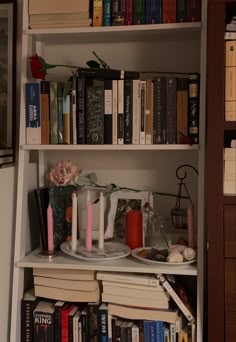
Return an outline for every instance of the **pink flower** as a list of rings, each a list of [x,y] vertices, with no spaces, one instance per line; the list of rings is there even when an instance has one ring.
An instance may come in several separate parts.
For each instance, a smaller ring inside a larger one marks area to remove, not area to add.
[[[48,179],[51,185],[57,186],[61,186],[74,185],[75,183],[75,179],[78,175],[80,171],[78,167],[72,164],[71,161],[62,161],[57,164],[55,168],[51,169],[49,173],[48,174]]]

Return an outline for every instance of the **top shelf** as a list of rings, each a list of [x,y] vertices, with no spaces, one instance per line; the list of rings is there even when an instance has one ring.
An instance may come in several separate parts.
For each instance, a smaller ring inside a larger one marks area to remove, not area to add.
[[[100,27],[85,27],[75,28],[41,29],[27,29],[24,31],[26,35],[32,36],[36,38],[36,40],[55,43],[61,43],[74,41],[78,43],[107,42],[141,41],[150,41],[158,39],[179,39],[183,40],[188,39],[199,39],[201,31],[201,22],[192,22],[190,23],[157,24],[145,25],[135,25]]]

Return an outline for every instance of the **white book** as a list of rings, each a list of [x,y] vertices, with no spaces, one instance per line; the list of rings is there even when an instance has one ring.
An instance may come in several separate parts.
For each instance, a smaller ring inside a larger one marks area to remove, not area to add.
[[[236,172],[236,158],[235,160],[231,159],[233,160],[225,160],[224,165],[224,173],[231,173],[235,174]]]
[[[230,181],[236,183],[236,174],[232,173],[224,173],[224,181]]]
[[[123,80],[118,80],[118,95],[117,118],[117,132],[118,144],[124,144],[124,80],[122,79]]]
[[[77,311],[73,317],[73,342],[79,342],[79,325],[80,311]]]
[[[62,21],[87,19],[89,19],[89,12],[81,12],[77,13],[71,13],[45,14],[34,14],[29,16],[29,23],[45,22],[56,21]]]
[[[170,325],[170,342],[176,342],[176,325],[172,323]]]
[[[90,11],[89,10],[89,0],[77,1],[79,0],[56,0],[58,1],[52,0],[29,0],[29,15],[34,14],[46,14],[65,13],[86,12]]]
[[[70,280],[50,278],[48,277],[34,276],[34,284],[37,285],[47,286],[52,287],[71,290],[89,291],[93,291],[98,289],[99,287],[98,281],[95,280],[91,281]]]
[[[165,327],[164,330],[164,341],[166,342],[170,342],[170,332],[169,327]]]
[[[60,269],[40,268],[33,268],[33,275],[35,276],[39,276],[51,278],[69,280],[95,280],[96,276],[95,271],[85,270],[80,270]]]
[[[116,80],[112,80],[112,101],[113,105],[112,120],[112,134],[113,144],[117,144],[117,138],[118,140],[117,133],[117,122],[118,98],[118,81]]]
[[[108,342],[112,342],[112,316],[109,312],[108,310]]]
[[[158,278],[160,282],[170,295],[174,301],[178,306],[190,323],[195,321],[195,319],[192,314],[182,301],[181,299],[164,276],[161,274],[157,274],[157,278]]]
[[[140,122],[140,144],[145,144],[146,140],[145,131],[145,125],[146,107],[146,81],[142,81],[140,82],[141,88],[140,90],[141,94],[141,105]]]
[[[51,28],[56,28],[83,27],[88,27],[91,25],[92,21],[91,19],[82,19],[80,20],[71,20],[63,21],[65,20],[58,21],[54,21],[36,22],[30,23],[29,27],[32,29]]]
[[[83,341],[82,338],[82,324],[80,320],[78,323],[78,342],[82,342]]]
[[[133,289],[122,287],[116,286],[107,286],[103,284],[103,294],[107,294],[131,297],[134,298],[143,298],[150,299],[154,298],[159,300],[168,302],[170,298],[169,294],[168,293],[163,291],[163,292],[152,291],[151,288],[147,287],[146,286],[146,290]]]
[[[235,180],[233,181],[224,180],[223,191],[224,194],[227,195],[232,195],[236,194],[236,182]]]
[[[225,40],[236,40],[236,32],[225,32]]]
[[[225,101],[225,121],[236,121],[236,101]]]
[[[127,305],[135,307],[149,308],[158,309],[168,309],[169,307],[169,301],[165,300],[161,300],[152,298],[137,298],[120,295],[121,296],[118,295],[102,293],[102,301],[104,302],[118,304],[123,305]]]
[[[141,107],[140,87],[140,80],[133,80],[133,121],[132,123],[133,129],[132,144],[139,144],[140,140],[139,134],[140,136],[140,119],[141,113],[140,115]]]
[[[139,342],[139,327],[137,325],[133,324],[131,329],[132,333],[132,342]]]
[[[158,279],[151,275],[145,275],[133,273],[129,273],[111,272],[97,272],[97,278],[98,280],[102,280],[120,283],[136,284],[140,285],[151,286],[157,287],[155,286],[160,286],[160,284]]]
[[[119,282],[119,283],[111,281],[106,281],[106,280],[102,282],[103,286],[106,286],[124,288],[130,289],[150,291],[153,293],[159,292],[163,292],[165,291],[161,285],[157,286],[153,286],[151,287],[146,285],[142,285],[129,283],[125,283]]]

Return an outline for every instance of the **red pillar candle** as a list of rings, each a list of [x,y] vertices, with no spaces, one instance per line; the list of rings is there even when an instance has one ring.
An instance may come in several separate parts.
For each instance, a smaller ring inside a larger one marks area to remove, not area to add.
[[[131,210],[126,213],[126,244],[132,249],[140,247],[144,246],[143,245],[143,233],[142,216],[142,212],[139,210]]]

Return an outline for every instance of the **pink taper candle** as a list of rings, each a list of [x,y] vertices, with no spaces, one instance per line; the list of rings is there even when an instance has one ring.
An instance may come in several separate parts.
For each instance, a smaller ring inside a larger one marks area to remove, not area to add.
[[[49,203],[47,210],[47,217],[48,233],[48,251],[53,252],[54,250],[54,246],[53,229],[53,213],[51,205]]]
[[[86,249],[87,251],[91,251],[92,247],[92,205],[90,195],[90,193],[88,189],[87,196],[87,209],[86,232]]]
[[[196,247],[194,245],[194,231],[193,214],[193,208],[191,204],[188,208],[187,214],[188,222],[188,246],[192,248]]]
[[[73,192],[72,195],[72,235],[71,248],[73,252],[76,252],[77,246],[77,205],[78,205],[76,192]]]

